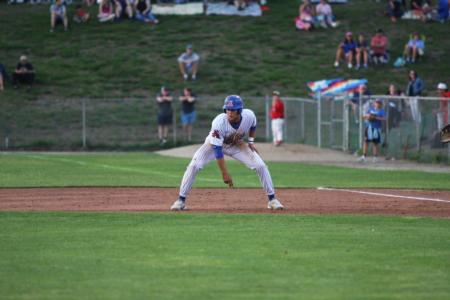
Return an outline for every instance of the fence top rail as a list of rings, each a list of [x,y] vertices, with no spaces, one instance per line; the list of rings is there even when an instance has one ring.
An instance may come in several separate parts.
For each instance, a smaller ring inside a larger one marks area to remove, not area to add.
[[[393,99],[413,99],[431,101],[437,101],[446,100],[444,99],[450,100],[449,98],[439,97],[429,97],[411,96],[399,96],[381,95],[371,95],[366,97],[371,99],[374,98]]]
[[[283,97],[281,98],[285,101],[298,101],[310,103],[317,104],[317,100],[307,99],[308,98],[292,97]]]

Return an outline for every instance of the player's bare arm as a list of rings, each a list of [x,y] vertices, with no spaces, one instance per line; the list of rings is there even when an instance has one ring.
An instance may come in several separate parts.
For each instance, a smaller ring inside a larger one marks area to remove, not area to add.
[[[228,184],[229,187],[233,187],[233,182],[231,177],[227,169],[224,158],[222,157],[223,158],[216,159],[217,164],[219,168],[221,171],[224,183]]]

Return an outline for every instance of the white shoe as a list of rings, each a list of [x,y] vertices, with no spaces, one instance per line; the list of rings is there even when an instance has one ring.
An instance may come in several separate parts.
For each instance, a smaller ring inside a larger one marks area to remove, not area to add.
[[[377,163],[378,161],[378,157],[373,157],[372,160],[373,163]]]
[[[365,156],[361,156],[358,160],[358,162],[363,163],[367,162],[366,161],[366,157]]]
[[[179,199],[177,199],[173,204],[170,209],[172,211],[180,211],[184,210],[186,206],[185,207],[185,202]]]
[[[284,208],[282,204],[275,198],[271,200],[268,203],[268,209],[278,210],[282,210]]]
[[[335,68],[339,67],[339,63],[337,60],[334,64],[334,67],[337,67]]]
[[[351,63],[348,63],[348,68],[351,69],[353,67]]]

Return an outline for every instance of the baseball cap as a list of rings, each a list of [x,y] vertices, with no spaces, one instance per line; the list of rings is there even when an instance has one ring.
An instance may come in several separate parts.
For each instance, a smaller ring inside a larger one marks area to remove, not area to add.
[[[381,103],[382,104],[383,103],[382,99],[376,99],[375,102],[377,103]]]
[[[275,92],[274,90],[272,94],[275,95],[279,96],[280,94],[280,92],[275,90]]]
[[[348,36],[352,36],[352,32],[348,31],[348,33],[347,31],[345,35]]]
[[[27,56],[25,55],[21,55],[20,58],[21,62],[23,60],[27,60]]]
[[[186,47],[186,49],[192,49],[193,48],[192,44],[188,44]]]
[[[437,87],[437,89],[446,90],[447,89],[447,85],[444,83],[439,83]]]

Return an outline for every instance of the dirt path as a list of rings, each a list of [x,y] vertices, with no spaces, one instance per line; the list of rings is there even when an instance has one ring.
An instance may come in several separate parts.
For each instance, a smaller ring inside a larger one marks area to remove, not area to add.
[[[344,191],[333,191],[313,189],[278,189],[277,194],[285,206],[285,211],[275,213],[300,214],[365,214],[426,216],[450,218],[450,191],[391,190],[360,190],[364,192],[392,195],[388,196],[367,194]],[[168,212],[170,206],[177,196],[177,189],[173,188],[32,188],[28,189],[0,189],[0,211],[131,211],[135,212],[150,211],[161,211]],[[193,189],[187,204],[190,212],[256,213],[270,213],[266,207],[266,197],[260,189]],[[405,198],[414,197],[419,199]]]

